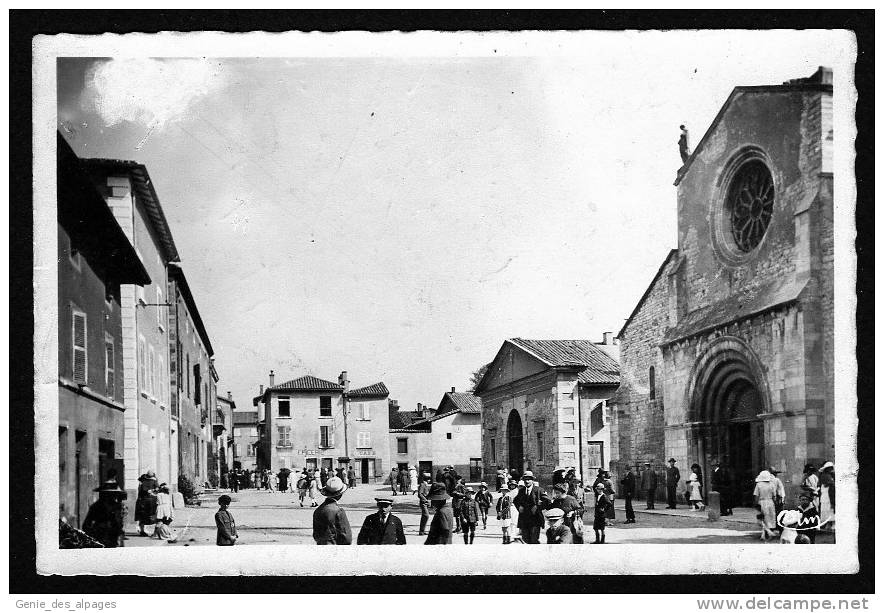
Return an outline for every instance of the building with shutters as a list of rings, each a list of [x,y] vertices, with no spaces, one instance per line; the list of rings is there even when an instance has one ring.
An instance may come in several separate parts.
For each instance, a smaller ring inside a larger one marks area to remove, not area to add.
[[[96,495],[92,490],[115,475],[120,485],[124,485],[124,366],[122,349],[123,335],[121,285],[149,286],[151,278],[106,203],[90,180],[76,155],[59,134],[57,138],[58,232],[58,302],[59,512],[72,526],[79,527]]]
[[[484,480],[493,483],[497,469],[531,470],[542,485],[551,483],[553,472],[559,466],[574,467],[587,478],[599,468],[607,469],[610,458],[610,432],[607,413],[607,400],[616,392],[620,381],[619,367],[610,333],[606,333],[601,343],[584,340],[531,340],[518,338],[506,339],[473,393],[481,399],[482,449]]]
[[[120,293],[121,337],[119,346],[123,361],[124,441],[125,488],[133,500],[139,484],[138,477],[149,470],[154,470],[160,482],[167,482],[174,490],[177,480],[177,448],[173,443],[177,429],[172,417],[174,406],[170,383],[168,268],[171,263],[179,261],[178,253],[153,182],[144,165],[131,161],[107,159],[82,159],[82,164],[148,273],[150,284],[121,284]],[[135,512],[133,503],[129,506],[130,515]]]
[[[216,471],[219,476],[219,483],[222,481],[226,482],[226,473],[233,468],[234,456],[234,412],[237,407],[229,390],[225,396],[218,395],[216,399],[215,417],[212,424],[214,440],[213,445],[217,467]]]
[[[395,467],[401,470],[413,466],[421,472],[434,473],[434,468],[431,425],[429,419],[435,414],[435,410],[419,402],[415,411],[409,411],[401,410],[396,400],[391,400],[389,404],[389,430],[391,461],[390,469]]]
[[[673,456],[681,467],[700,464],[708,490],[712,461],[718,458],[730,473],[737,504],[751,504],[755,474],[771,466],[778,468],[790,502],[800,488],[803,465],[834,460],[833,155],[832,70],[822,67],[812,76],[778,85],[735,88],[694,151],[677,173],[678,246],[667,258],[619,334],[624,367],[622,388],[617,395],[613,422],[616,470],[653,458],[659,461]]]
[[[173,264],[169,266],[167,294],[170,298],[168,325],[169,352],[171,368],[170,379],[173,418],[177,425],[171,445],[177,449],[177,474],[187,477],[195,484],[202,486],[207,482],[215,488],[219,483],[218,453],[215,449],[214,424],[216,420],[216,407],[218,375],[214,366],[214,353],[210,339],[183,270],[180,266]]]
[[[252,401],[258,410],[259,429],[258,464],[261,469],[335,468],[353,466],[358,480],[364,483],[372,483],[382,480],[390,461],[388,418],[388,402],[389,392],[382,382],[359,388],[350,388],[346,371],[342,372],[337,383],[308,375],[275,385],[275,374],[271,371],[268,386]]]

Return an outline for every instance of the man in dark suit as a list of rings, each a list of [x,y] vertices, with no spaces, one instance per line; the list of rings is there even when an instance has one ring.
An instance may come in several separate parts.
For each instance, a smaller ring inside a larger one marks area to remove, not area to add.
[[[626,524],[635,523],[635,514],[632,504],[632,500],[635,494],[636,488],[635,476],[631,466],[627,466],[627,472],[623,479],[620,482],[623,487],[623,492],[625,503]]]
[[[669,466],[666,470],[667,507],[669,509],[677,509],[676,495],[677,485],[680,479],[680,474],[679,470],[676,466],[676,461],[673,457],[668,460]]]
[[[358,535],[357,540],[357,545],[405,545],[406,541],[402,524],[400,519],[392,514],[392,506],[393,502],[392,498],[375,498],[379,512],[367,516]]]
[[[722,467],[717,458],[713,462],[713,470],[711,474],[711,489],[719,493],[720,515],[723,516],[732,515],[730,489],[730,476],[726,468]]]
[[[446,491],[444,483],[438,482],[431,485],[427,498],[435,510],[433,518],[431,522],[425,545],[448,545],[452,544],[452,535],[454,527],[454,519],[451,506],[449,503],[450,496]]]
[[[641,487],[646,496],[646,508],[650,510],[654,509],[655,496],[657,485],[657,473],[653,470],[651,462],[645,462],[644,465],[645,469],[641,475]]]
[[[534,481],[533,471],[526,471],[522,478],[526,485],[520,486],[519,491],[513,502],[519,512],[518,521],[518,526],[521,531],[523,542],[527,544],[539,544],[540,532],[545,523],[543,508],[551,502],[549,496],[542,492],[540,487]]]
[[[338,502],[347,488],[341,479],[337,477],[331,477],[320,491],[327,499],[314,511],[313,520],[313,538],[317,545],[350,545],[352,541],[351,527],[345,511],[339,506]]]

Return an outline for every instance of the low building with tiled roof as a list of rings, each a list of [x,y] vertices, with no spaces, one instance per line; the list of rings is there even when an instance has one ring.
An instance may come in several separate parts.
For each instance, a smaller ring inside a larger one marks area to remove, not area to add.
[[[383,381],[356,388],[350,387],[345,370],[335,383],[309,374],[277,384],[272,370],[267,385],[253,400],[258,416],[259,443],[257,447],[257,462],[260,468],[299,470],[306,467],[334,469],[342,466],[354,468],[356,481],[373,483],[382,479],[390,464],[388,416],[387,408],[389,391]]]
[[[482,399],[471,393],[456,392],[454,387],[450,391],[445,393],[440,401],[434,416],[429,420],[432,426],[431,440],[435,467],[453,466],[458,474],[470,482],[482,481]]]
[[[541,482],[549,483],[556,467],[574,467],[586,477],[594,476],[598,468],[606,468],[610,452],[610,436],[607,424],[606,401],[617,390],[620,381],[619,366],[610,333],[606,333],[601,343],[588,340],[557,340],[512,338],[505,341],[473,392],[481,404],[481,455],[485,481],[492,481],[498,469],[507,469],[519,474],[530,469]]]

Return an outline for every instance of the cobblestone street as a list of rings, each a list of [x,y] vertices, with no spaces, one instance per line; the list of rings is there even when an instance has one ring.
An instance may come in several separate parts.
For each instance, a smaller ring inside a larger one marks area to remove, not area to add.
[[[623,525],[624,515],[621,501],[617,501],[617,524],[606,529],[606,539],[609,544],[651,543],[656,544],[682,543],[705,544],[746,544],[761,543],[754,519],[754,510],[737,508],[735,515],[713,523],[707,520],[705,513],[694,513],[683,507],[675,511],[661,509],[646,511],[642,502],[636,505],[637,524]],[[291,545],[312,544],[312,507],[300,507],[297,494],[268,492],[249,489],[231,495],[233,502],[230,509],[235,518],[239,535],[238,545],[261,545],[274,544]],[[173,543],[137,536],[137,526],[128,526],[126,546],[190,546],[215,545],[214,514],[219,493],[202,497],[202,506],[176,509],[172,532],[179,538]],[[351,522],[354,542],[365,517],[375,510],[374,496],[390,494],[389,486],[363,485],[346,492],[341,502]],[[402,520],[408,544],[423,544],[425,537],[418,535],[420,513],[416,495],[400,495],[395,497],[394,512]],[[501,532],[495,519],[490,517],[486,531],[478,528],[474,545],[497,545],[501,543]],[[453,545],[463,546],[461,534],[454,534]],[[591,537],[591,512],[586,512],[585,519]],[[822,534],[819,542],[831,542]]]

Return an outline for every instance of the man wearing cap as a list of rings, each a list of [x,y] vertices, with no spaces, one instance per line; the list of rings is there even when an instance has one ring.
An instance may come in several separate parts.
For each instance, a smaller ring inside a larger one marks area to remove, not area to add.
[[[480,511],[483,524],[482,530],[487,529],[487,516],[493,499],[486,482],[481,482],[479,491],[476,495],[476,502]]]
[[[417,494],[421,513],[421,517],[419,531],[419,535],[426,535],[426,526],[430,516],[429,509],[431,505],[427,497],[430,490],[430,473],[424,473],[419,484]]]
[[[676,461],[673,457],[668,460],[669,465],[666,470],[667,507],[669,509],[677,509],[677,504],[676,497],[677,485],[680,479],[680,474],[679,470],[676,466]]]
[[[98,492],[98,500],[90,506],[83,523],[83,531],[91,537],[98,541],[107,548],[124,547],[124,518],[122,501],[128,495],[120,488],[115,479],[111,479],[106,481],[93,491]]]
[[[625,502],[625,509],[626,519],[624,523],[627,524],[635,523],[635,515],[632,503],[632,500],[635,495],[635,477],[631,466],[627,465],[626,469],[627,471],[626,475],[620,481]]]
[[[435,511],[430,527],[428,535],[424,545],[448,545],[452,544],[452,534],[454,526],[454,519],[451,506],[449,504],[450,495],[447,492],[443,483],[432,483],[427,497]]]
[[[565,513],[561,508],[553,507],[546,512],[546,518],[548,522],[548,527],[546,534],[547,544],[573,544],[573,535],[571,529],[564,523]]]
[[[393,498],[375,498],[379,512],[367,516],[358,535],[357,540],[357,545],[405,545],[406,541],[402,524],[400,519],[392,514]]]
[[[221,546],[233,546],[238,538],[235,521],[228,508],[232,501],[231,497],[225,494],[218,498],[219,509],[215,515],[216,529],[216,545]]]
[[[540,531],[544,523],[543,508],[549,502],[549,498],[534,481],[533,471],[526,471],[522,478],[525,485],[519,488],[519,492],[514,499],[514,503],[519,513],[518,526],[522,533],[522,539],[527,544],[539,544]]]
[[[459,508],[464,541],[465,544],[472,544],[475,536],[475,529],[479,519],[480,511],[477,503],[474,498],[475,490],[470,486],[465,488],[464,496],[460,503]]]
[[[346,484],[338,477],[331,477],[320,491],[327,499],[314,511],[313,520],[313,538],[317,545],[350,545],[352,541],[351,527],[345,511],[339,506],[338,502],[347,488]]]
[[[644,470],[641,475],[641,489],[646,493],[646,508],[650,510],[654,509],[655,497],[658,481],[656,472],[653,469],[650,461],[644,462]]]

